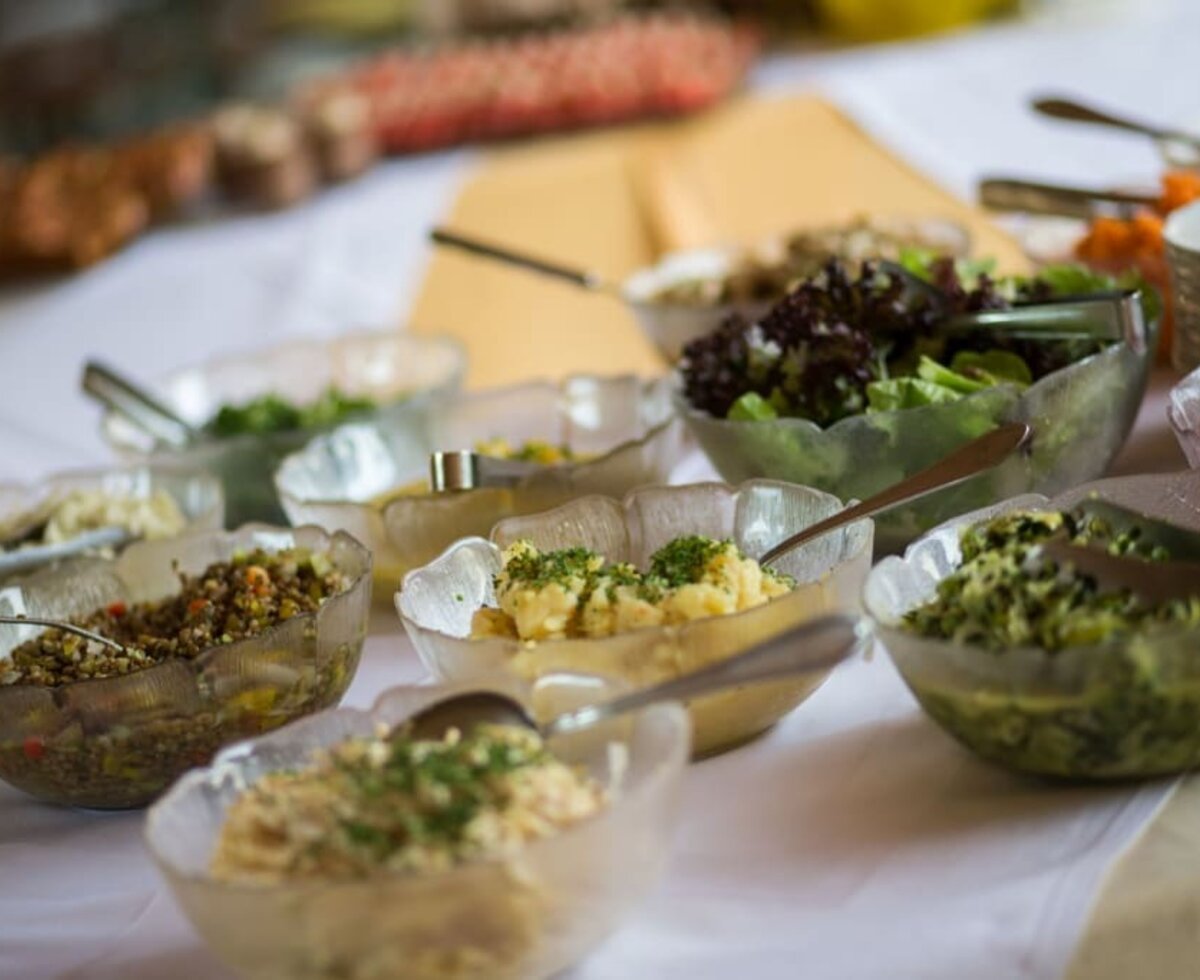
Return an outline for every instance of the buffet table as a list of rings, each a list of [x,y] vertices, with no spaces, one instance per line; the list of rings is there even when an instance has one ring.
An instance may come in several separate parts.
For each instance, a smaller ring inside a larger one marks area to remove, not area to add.
[[[1115,865],[1147,889],[1145,869],[1116,863],[1153,821],[1177,784],[1172,780],[1098,787],[1057,785],[1017,778],[975,760],[925,718],[882,652],[842,666],[811,699],[761,740],[690,768],[669,872],[650,902],[572,976],[581,978],[866,977],[1055,977],[1100,975],[1103,963],[1081,946],[1090,916],[1119,928],[1134,913],[1111,902]],[[158,232],[87,275],[0,297],[0,477],[14,480],[107,460],[94,409],[76,390],[82,358],[98,355],[143,378],[220,353],[262,347],[296,335],[327,335],[357,326],[394,324],[409,310],[415,329],[462,329],[462,323],[438,323],[423,233],[453,209],[482,155],[460,151],[385,164],[364,179],[292,212]],[[964,197],[984,170],[1101,183],[1156,173],[1153,151],[1138,141],[1038,123],[1022,107],[1027,95],[1053,85],[1173,120],[1186,119],[1188,84],[1166,85],[1162,71],[1187,64],[1200,15],[1183,2],[1121,7],[1093,25],[1028,24],[862,52],[824,52],[770,60],[755,81],[767,96],[816,87],[904,160]],[[83,813],[50,808],[0,786],[0,977],[203,978],[226,976],[177,909],[141,844],[141,813]],[[393,612],[376,609],[363,661],[346,703],[364,707],[386,686],[420,680],[424,674]],[[548,324],[531,315],[531,336],[562,338],[545,371],[646,369],[654,364],[649,347],[573,340],[564,324],[575,298],[551,298]],[[1184,464],[1165,424],[1165,396],[1172,377],[1157,374],[1134,435],[1117,466],[1119,472],[1175,469]],[[498,359],[483,328],[474,328],[475,385],[527,376],[529,367]],[[706,232],[676,214],[667,226],[678,245]],[[675,475],[679,481],[711,477],[707,463],[695,455]],[[609,273],[623,272],[629,256],[613,253]],[[582,254],[602,266],[605,254]]]

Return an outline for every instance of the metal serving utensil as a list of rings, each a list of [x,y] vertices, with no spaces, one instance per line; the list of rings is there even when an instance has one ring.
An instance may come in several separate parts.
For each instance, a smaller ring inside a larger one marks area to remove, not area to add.
[[[1172,141],[1190,144],[1200,151],[1200,136],[1124,117],[1066,98],[1047,96],[1034,99],[1030,105],[1039,113],[1057,119],[1109,127],[1136,133],[1161,141]]]
[[[1014,338],[1044,340],[1088,338],[1103,341],[1127,343],[1136,353],[1146,350],[1146,329],[1139,289],[1112,290],[1018,305],[1002,310],[988,310],[949,315],[949,298],[941,289],[893,261],[882,261],[877,264],[880,271],[903,281],[909,292],[924,299],[937,310],[948,314],[935,328],[942,333],[964,333],[986,329]]]
[[[1028,442],[1032,431],[1026,423],[1013,422],[1002,425],[960,447],[932,465],[872,496],[804,529],[768,550],[759,560],[764,567],[792,550],[845,525],[877,514],[939,490],[948,488],[995,467]]]
[[[111,547],[116,548],[122,547],[134,539],[134,535],[125,528],[113,525],[85,532],[65,541],[0,552],[0,578],[37,567],[51,562],[73,557],[89,550]]]
[[[1110,190],[1091,189],[999,177],[982,179],[978,187],[978,202],[992,210],[1054,215],[1088,220],[1098,216],[1129,217],[1138,210],[1156,206],[1157,200],[1152,195]]]
[[[101,363],[89,360],[85,365],[81,381],[82,390],[99,402],[160,442],[176,448],[182,448],[197,440],[200,435],[196,429],[138,384]]]
[[[430,489],[436,493],[485,487],[511,487],[533,474],[546,468],[535,463],[492,457],[469,450],[455,451],[436,451],[430,454]]]
[[[1167,552],[1172,560],[1200,562],[1200,532],[1156,518],[1098,497],[1088,497],[1073,505],[1072,510],[1107,523],[1116,534],[1137,531],[1140,541],[1153,547],[1161,547]]]
[[[85,628],[77,626],[71,623],[42,617],[24,616],[0,615],[0,624],[23,625],[27,624],[43,626],[56,629],[74,634],[116,650],[123,653],[127,652],[126,647],[117,641]]]
[[[1130,556],[1114,556],[1102,547],[1072,544],[1064,533],[1052,537],[1041,545],[1040,554],[1060,565],[1071,564],[1076,572],[1094,579],[1101,592],[1129,591],[1146,603],[1155,605],[1176,599],[1184,599],[1200,595],[1200,562],[1181,560],[1154,561]]]
[[[516,725],[534,730],[547,738],[584,728],[662,701],[688,701],[700,696],[748,684],[782,680],[790,677],[828,670],[866,646],[871,634],[865,618],[839,614],[812,620],[785,631],[741,653],[685,675],[602,702],[568,711],[540,724],[519,701],[494,691],[476,691],[453,695],[424,708],[400,726],[414,738],[439,739],[451,728],[466,732],[480,724]]]
[[[599,274],[538,257],[501,245],[440,227],[430,230],[430,239],[436,244],[458,249],[474,255],[559,279],[588,290],[608,294],[624,300],[620,286],[608,280]]]

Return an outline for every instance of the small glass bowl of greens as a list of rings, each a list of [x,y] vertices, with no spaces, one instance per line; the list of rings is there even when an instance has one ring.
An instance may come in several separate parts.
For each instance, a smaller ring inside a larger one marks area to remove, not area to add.
[[[864,603],[892,660],[926,713],[951,735],[986,760],[1019,772],[1064,778],[1097,780],[1155,776],[1200,766],[1200,597],[1150,605],[1125,592],[1106,591],[1071,567],[1046,561],[1038,545],[1056,531],[1110,550],[1154,560],[1169,556],[1148,551],[1128,535],[1116,535],[1071,508],[1093,496],[1193,530],[1200,526],[1193,503],[1200,492],[1200,472],[1119,477],[1083,485],[1053,499],[1029,494],[962,516],[928,533],[899,556],[886,557],[868,575]]]
[[[1141,404],[1158,330],[1158,298],[1150,289],[1141,293],[1148,334],[1145,350],[1083,338],[1045,340],[1006,336],[987,330],[941,335],[935,329],[941,317],[899,278],[870,270],[859,276],[835,264],[802,285],[756,323],[733,319],[688,347],[676,374],[676,407],[722,477],[730,482],[763,477],[811,485],[846,499],[865,498],[939,460],[955,448],[1006,421],[1026,421],[1034,430],[1030,449],[988,473],[879,516],[875,537],[881,552],[893,551],[951,516],[1024,492],[1054,493],[1103,473],[1123,444]],[[910,271],[939,285],[961,313],[1113,289],[1114,281],[1077,267],[1047,268],[1035,278],[992,279],[985,264],[957,262],[911,253],[904,260]]]
[[[73,562],[0,590],[0,614],[72,621],[123,645],[121,650],[54,629],[32,624],[0,625],[0,779],[43,801],[89,808],[117,809],[144,806],[186,769],[205,764],[219,748],[337,704],[353,678],[365,638],[370,602],[370,553],[348,534],[330,534],[316,527],[285,528],[249,524],[236,531],[211,530],[130,545],[116,559]]]
[[[184,912],[220,958],[242,976],[258,978],[405,978],[409,980],[536,980],[559,974],[583,958],[624,921],[658,881],[669,852],[689,744],[688,718],[679,703],[652,705],[627,718],[548,740],[548,752],[605,791],[605,801],[596,813],[495,854],[482,852],[441,868],[381,867],[357,874],[340,869],[272,880],[232,880],[214,875],[213,862],[231,809],[246,791],[283,770],[296,774],[312,764],[314,754],[394,728],[429,704],[463,690],[498,690],[527,704],[535,717],[546,718],[592,699],[612,697],[621,690],[586,678],[548,677],[530,686],[506,678],[465,685],[398,687],[383,693],[370,710],[333,710],[223,751],[210,767],[189,772],[149,810],[145,826],[146,843]],[[348,834],[363,826],[354,794],[338,799]]]
[[[225,490],[227,527],[235,527],[249,521],[287,522],[272,484],[272,472],[286,454],[302,447],[313,435],[347,421],[379,418],[394,426],[419,429],[444,398],[458,391],[465,369],[465,356],[460,346],[450,338],[417,336],[399,332],[361,331],[330,340],[293,340],[274,348],[211,361],[172,374],[154,386],[156,396],[202,433],[196,443],[180,450],[160,445],[119,415],[108,413],[101,424],[104,438],[124,456],[205,469],[219,477]]]
[[[648,381],[632,376],[573,375],[560,382],[535,382],[471,393],[449,402],[419,433],[384,421],[348,424],[316,438],[284,460],[274,477],[280,498],[291,521],[343,529],[367,543],[374,553],[376,594],[390,602],[405,573],[432,560],[458,537],[487,534],[500,518],[545,510],[585,494],[622,495],[638,485],[666,482],[685,452],[682,428],[674,416],[666,380]],[[541,463],[516,485],[443,493],[429,492],[429,456],[432,451],[464,449]]]
[[[774,570],[787,580],[783,589],[767,587],[767,574],[744,564],[797,531],[841,510],[842,502],[818,490],[768,481],[753,481],[736,488],[718,483],[638,488],[621,499],[589,495],[547,512],[501,521],[487,540],[473,536],[457,542],[431,563],[408,574],[395,603],[419,656],[436,677],[457,682],[507,672],[529,680],[556,671],[600,676],[636,688],[671,679],[733,655],[809,619],[833,612],[856,611],[871,557],[871,521],[858,521],[779,558]],[[715,587],[705,583],[685,598],[645,581],[655,594],[632,594],[604,583],[575,585],[578,601],[563,607],[553,585],[521,601],[532,616],[545,609],[548,624],[565,609],[587,608],[586,590],[607,601],[616,616],[613,632],[586,629],[536,641],[479,629],[480,619],[501,604],[497,577],[505,568],[505,548],[526,541],[551,560],[573,562],[582,548],[604,558],[623,577],[634,570],[653,574],[657,556],[671,554],[678,569],[680,541],[690,553],[697,542],[706,552],[728,543],[740,554],[736,572],[721,576]],[[768,730],[825,682],[827,668],[794,679],[748,686],[696,699],[688,705],[694,728],[693,751],[699,757],[730,749]],[[638,599],[664,608],[670,602],[679,616],[650,618]]]

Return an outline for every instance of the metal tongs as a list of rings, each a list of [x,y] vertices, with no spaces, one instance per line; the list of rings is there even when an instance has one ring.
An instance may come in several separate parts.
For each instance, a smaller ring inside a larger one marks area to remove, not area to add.
[[[1088,338],[1108,342],[1124,342],[1139,355],[1146,350],[1146,326],[1138,289],[1108,291],[1014,306],[1004,310],[985,310],[973,313],[948,315],[938,326],[940,331],[959,333],[988,329],[1012,338],[1047,340]],[[879,262],[879,268],[886,273],[902,279],[912,291],[929,301],[934,308],[948,313],[949,299],[941,290],[894,261]]]
[[[1173,600],[1200,596],[1200,533],[1143,514],[1100,499],[1088,499],[1077,504],[1073,510],[1105,522],[1116,534],[1136,530],[1142,543],[1163,548],[1171,556],[1165,560],[1151,560],[1135,556],[1113,555],[1105,548],[1071,543],[1065,531],[1054,535],[1041,546],[1041,554],[1059,564],[1070,564],[1079,573],[1093,578],[1102,591],[1129,591],[1147,604],[1155,605]]]

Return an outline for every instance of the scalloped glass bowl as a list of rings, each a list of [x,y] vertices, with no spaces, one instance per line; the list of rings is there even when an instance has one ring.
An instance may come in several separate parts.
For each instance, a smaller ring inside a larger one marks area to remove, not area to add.
[[[1145,391],[1151,358],[1120,343],[1053,373],[1020,392],[1008,385],[984,390],[947,404],[853,416],[824,429],[809,420],[729,421],[692,409],[683,398],[678,372],[674,397],[678,411],[721,476],[730,482],[765,477],[816,487],[845,499],[863,499],[932,464],[966,442],[1009,420],[1026,421],[1033,429],[1031,452],[1017,454],[995,469],[956,486],[894,509],[876,518],[876,540],[881,552],[896,551],[925,531],[954,516],[1026,492],[1053,494],[1104,473],[1122,446],[1133,425]],[[1156,350],[1157,325],[1150,330],[1146,351]]]
[[[856,522],[780,559],[774,566],[798,579],[796,589],[757,608],[695,621],[678,628],[652,627],[603,638],[565,639],[529,645],[507,638],[469,639],[472,615],[482,605],[495,605],[493,576],[502,568],[501,549],[516,539],[530,539],[540,550],[584,545],[614,561],[629,561],[644,569],[651,554],[674,538],[692,533],[731,539],[750,557],[760,555],[783,538],[841,509],[838,499],[808,488],[758,480],[736,488],[716,483],[636,489],[622,501],[594,495],[548,512],[498,523],[489,541],[474,537],[458,542],[432,563],[407,575],[395,603],[422,661],[437,678],[458,681],[505,670],[527,679],[561,671],[599,675],[637,688],[678,676],[739,652],[800,622],[831,612],[858,609],[860,589],[870,565],[872,529],[869,521]],[[698,757],[731,748],[765,731],[798,705],[824,681],[826,671],[794,680],[749,686],[700,698],[689,704],[694,733],[694,751]]]
[[[1200,469],[1200,368],[1188,374],[1175,385],[1169,393],[1167,413],[1169,422],[1181,449],[1190,467],[1194,469]]]
[[[466,535],[485,534],[503,517],[540,511],[586,494],[620,495],[641,484],[665,482],[683,454],[682,431],[674,419],[666,381],[645,382],[632,376],[601,377],[578,375],[557,384],[538,382],[467,395],[446,406],[420,434],[382,424],[349,424],[313,440],[305,449],[286,458],[275,476],[279,495],[290,520],[347,530],[368,544],[374,554],[377,596],[390,599],[406,572],[430,561],[455,540]],[[545,467],[512,488],[484,488],[452,494],[394,493],[399,488],[426,480],[431,450],[469,448],[480,440],[503,437],[515,445],[538,438],[593,457],[584,462]]]
[[[349,395],[371,397],[381,407],[366,417],[400,428],[419,429],[446,398],[459,390],[465,369],[465,355],[460,345],[449,338],[416,336],[394,331],[361,331],[328,341],[296,339],[272,348],[214,360],[171,374],[151,387],[160,398],[188,422],[200,428],[225,404],[240,404],[267,393],[276,393],[300,405],[314,400],[333,384]],[[147,434],[111,412],[102,419],[102,436],[122,456],[207,470],[218,476],[225,490],[227,526],[235,527],[251,520],[282,524],[286,520],[272,484],[272,474],[285,455],[302,447],[318,430],[245,435],[203,441],[182,451],[154,445]]]
[[[6,537],[6,530],[26,516],[37,512],[72,492],[97,490],[112,496],[146,499],[161,490],[170,495],[187,521],[184,533],[205,530],[217,530],[223,526],[224,499],[220,481],[204,471],[165,466],[134,465],[123,467],[63,471],[36,482],[24,483],[12,482],[0,483],[0,538]],[[35,574],[46,574],[47,570],[39,569]]]
[[[114,560],[95,559],[63,565],[58,572],[0,590],[0,612],[63,618],[84,614],[118,600],[132,602],[163,598],[177,587],[176,570],[195,573],[242,550],[259,546],[274,551],[297,545],[326,553],[350,578],[349,588],[326,601],[316,613],[299,615],[255,637],[211,649],[193,659],[169,661],[122,677],[79,681],[54,688],[32,685],[0,686],[0,779],[44,801],[93,808],[128,808],[146,804],[183,771],[206,762],[221,745],[269,730],[339,702],[354,675],[366,633],[369,608],[370,554],[346,534],[330,535],[316,527],[289,529],[250,524],[234,532],[201,532],[166,540],[135,543]],[[0,625],[0,657],[40,632],[41,627]]]
[[[387,874],[361,879],[268,886],[244,886],[213,881],[206,872],[227,809],[236,796],[265,773],[304,765],[314,749],[372,731],[376,722],[393,725],[458,687],[399,687],[383,693],[369,713],[345,709],[325,713],[221,752],[211,767],[186,775],[148,812],[146,842],[185,912],[217,953],[243,975],[261,980],[361,980],[402,976],[410,980],[539,980],[576,963],[619,925],[657,881],[667,856],[688,749],[688,717],[678,704],[655,705],[623,720],[554,739],[552,747],[562,759],[582,766],[614,792],[614,802],[595,817],[551,837],[536,841],[508,860],[467,863],[447,872],[429,875]],[[546,677],[531,689],[510,679],[470,685],[521,695],[542,718],[614,691],[585,679]]]
[[[722,278],[732,270],[747,250],[742,245],[684,250],[667,254],[658,264],[637,271],[622,282],[621,291],[642,330],[669,363],[676,363],[687,343],[714,330],[732,313],[739,313],[753,320],[767,313],[774,301],[747,301],[709,305],[657,301],[654,297],[665,288],[698,280]],[[895,234],[909,236],[947,254],[967,255],[970,245],[970,235],[963,226],[947,219],[894,216],[874,219],[875,224]],[[771,251],[782,248],[781,236],[758,242],[751,250]]]
[[[1198,631],[1174,629],[1149,636],[1050,653],[1034,648],[1011,649],[998,655],[985,649],[916,635],[899,627],[903,614],[932,598],[938,583],[960,564],[959,538],[963,529],[999,513],[1036,506],[1068,507],[1091,494],[1185,526],[1199,529],[1200,472],[1114,478],[1083,485],[1048,501],[1044,496],[1026,495],[959,517],[924,536],[900,556],[885,558],[869,574],[864,594],[867,610],[877,624],[878,634],[907,685],[930,717],[960,742],[985,759],[1015,771],[1080,779],[1110,779],[1151,776],[1200,766],[1200,659],[1196,655]]]

